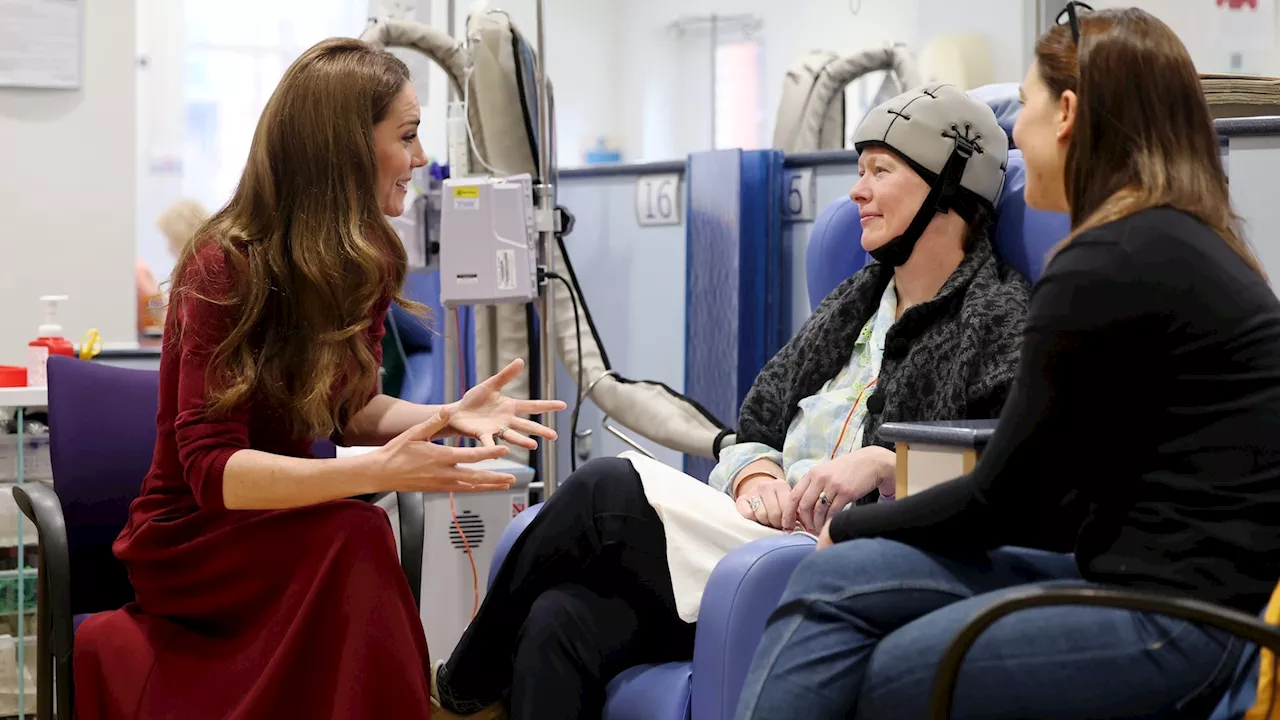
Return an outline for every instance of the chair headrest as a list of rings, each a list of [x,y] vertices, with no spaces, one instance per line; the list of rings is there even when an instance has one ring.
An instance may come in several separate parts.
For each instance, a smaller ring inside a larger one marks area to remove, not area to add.
[[[982,86],[971,90],[968,94],[972,97],[987,104],[995,114],[998,122],[1008,137],[1010,149],[1014,147],[1012,136],[1014,124],[1021,109],[1021,104],[1019,100],[1019,83],[998,83]]]
[[[1033,210],[1026,206],[1024,195],[1026,176],[1024,161],[1020,151],[1010,150],[1004,187],[997,209],[992,239],[995,254],[1033,283],[1039,279],[1044,267],[1047,253],[1068,234],[1070,227],[1069,218],[1063,214]],[[807,283],[811,308],[815,306],[838,285],[870,262],[868,254],[860,245],[861,227],[857,205],[845,195],[823,209],[815,220],[810,235],[806,258]]]
[[[823,298],[842,282],[860,270],[870,262],[870,256],[860,245],[861,227],[858,206],[845,194],[824,208],[816,218],[812,227],[806,252],[806,279],[811,309],[816,308]]]
[[[1026,169],[1021,151],[1014,149],[1010,153],[1002,202],[998,208],[993,237],[993,247],[997,256],[1034,284],[1041,275],[1050,251],[1070,233],[1070,220],[1066,214],[1035,210],[1027,206],[1025,199]]]

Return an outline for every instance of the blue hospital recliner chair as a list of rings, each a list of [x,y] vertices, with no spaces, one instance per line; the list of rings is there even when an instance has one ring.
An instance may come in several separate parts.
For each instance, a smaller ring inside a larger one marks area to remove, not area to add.
[[[729,720],[733,716],[745,677],[767,621],[797,564],[812,551],[814,542],[806,536],[788,536],[757,541],[728,554],[712,573],[702,601],[693,658],[689,661],[632,667],[614,679],[608,687],[604,718],[610,720]],[[1026,177],[1020,152],[1010,153],[1007,181],[997,213],[994,243],[998,255],[1034,282],[1040,275],[1048,250],[1066,236],[1070,225],[1065,215],[1028,210],[1022,196]],[[869,255],[860,247],[860,227],[857,208],[846,196],[826,207],[812,227],[806,260],[807,283],[811,305],[815,305],[831,290],[866,264]],[[536,505],[521,513],[499,538],[490,572],[490,583],[516,538],[534,518],[542,505]]]
[[[443,323],[448,319],[440,302],[440,284],[438,271],[414,271],[406,276],[403,292],[407,298],[425,304],[429,311],[429,320],[424,321],[393,303],[389,310],[389,321],[388,333],[394,333],[403,352],[404,376],[399,395],[402,399],[419,404],[442,404],[444,395]]]

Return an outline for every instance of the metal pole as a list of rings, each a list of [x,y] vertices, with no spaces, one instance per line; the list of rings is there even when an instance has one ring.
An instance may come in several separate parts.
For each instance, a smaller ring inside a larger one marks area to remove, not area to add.
[[[460,399],[459,384],[458,379],[465,370],[458,365],[458,345],[460,341],[453,318],[454,313],[460,312],[459,309],[444,308],[442,321],[444,326],[444,386],[443,399],[446,405]]]
[[[536,7],[537,63],[537,81],[539,120],[539,173],[541,182],[549,188],[551,184],[550,171],[550,159],[549,148],[551,143],[548,137],[550,125],[548,113],[548,96],[546,80],[546,48],[544,35],[543,0],[537,0]]]
[[[554,217],[554,189],[550,175],[551,124],[549,114],[549,101],[546,76],[546,46],[544,32],[543,0],[537,0],[536,10],[538,117],[539,125],[538,148],[539,152],[538,165],[539,169],[538,204],[545,217]],[[539,306],[541,323],[541,346],[540,373],[543,385],[542,398],[556,399],[555,312],[552,281],[548,278],[543,284]],[[556,442],[543,439],[540,444],[542,477],[545,497],[551,497],[558,485],[556,454]],[[540,233],[542,262],[548,274],[554,272],[554,230],[544,230]],[[544,424],[554,426],[554,416],[544,416]]]
[[[718,16],[713,13],[710,17],[710,79],[711,83],[710,102],[711,137],[710,144],[711,149],[717,149],[716,120],[717,59],[718,37]]]
[[[448,33],[451,37],[454,36],[457,30],[456,25],[456,13],[455,0],[448,0],[447,7],[447,23]],[[456,90],[453,83],[446,79],[446,83],[448,90],[447,100],[451,103],[458,99]]]
[[[25,689],[25,616],[26,612],[24,582],[25,551],[24,512],[18,511],[17,516],[17,653],[18,718],[26,718]],[[23,486],[25,477],[25,444],[24,439],[25,407],[19,406],[16,413],[17,427],[17,486]]]

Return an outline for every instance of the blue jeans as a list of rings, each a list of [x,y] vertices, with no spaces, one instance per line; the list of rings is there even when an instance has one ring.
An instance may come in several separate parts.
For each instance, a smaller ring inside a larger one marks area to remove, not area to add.
[[[770,621],[747,677],[736,717],[743,719],[924,718],[935,669],[949,641],[976,612],[1021,585],[1085,586],[1071,556],[1010,547],[956,561],[889,540],[852,540],[815,553],[800,564]],[[1207,716],[1232,676],[1243,642],[1191,623],[1155,615],[1103,608],[1065,606],[1025,610],[996,622],[970,649],[959,677],[952,718],[1096,719]]]

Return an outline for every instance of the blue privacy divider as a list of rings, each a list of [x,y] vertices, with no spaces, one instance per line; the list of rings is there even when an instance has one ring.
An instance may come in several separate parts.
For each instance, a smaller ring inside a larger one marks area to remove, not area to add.
[[[789,338],[790,256],[781,232],[783,155],[780,151],[723,150],[690,155],[687,174],[687,280],[685,393],[727,424],[736,426],[738,409],[760,369]],[[704,481],[715,463],[710,459],[685,457],[685,472]]]

